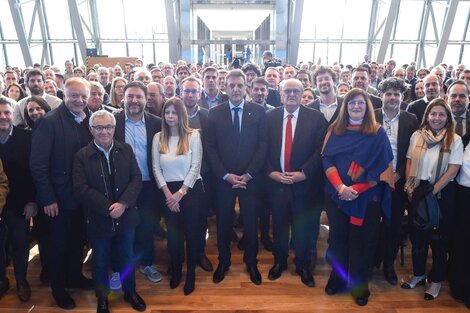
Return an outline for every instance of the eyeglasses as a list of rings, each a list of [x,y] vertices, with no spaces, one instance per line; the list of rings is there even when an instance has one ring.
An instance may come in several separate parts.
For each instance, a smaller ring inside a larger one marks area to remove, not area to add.
[[[293,93],[294,95],[298,95],[302,93],[302,90],[296,89],[285,89],[282,91],[286,94],[290,94]]]
[[[195,89],[185,89],[182,91],[186,94],[191,94],[195,95],[199,93],[199,90]]]
[[[360,106],[365,106],[366,104],[366,102],[361,100],[358,101],[352,100],[348,102],[348,105],[353,107],[357,105]]]
[[[391,122],[389,121],[385,121],[386,131],[387,135],[390,136],[391,136]]]
[[[92,128],[98,132],[102,132],[103,130],[110,131],[114,129],[116,127],[113,125],[99,125],[95,126],[91,126]]]

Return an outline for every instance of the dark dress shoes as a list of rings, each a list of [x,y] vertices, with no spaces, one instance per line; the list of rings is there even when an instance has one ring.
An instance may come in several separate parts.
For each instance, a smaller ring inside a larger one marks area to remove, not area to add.
[[[250,280],[256,285],[260,285],[262,282],[261,274],[260,273],[258,269],[256,264],[247,264],[247,272],[248,272],[250,276]]]
[[[192,293],[194,291],[195,287],[195,273],[193,272],[191,273],[186,275],[186,279],[183,291],[184,291],[184,295],[188,295]]]
[[[213,275],[213,282],[217,284],[224,280],[226,272],[229,270],[229,267],[226,267],[221,264],[219,264]]]
[[[355,299],[356,304],[360,306],[364,306],[367,305],[369,296],[365,296],[356,298]]]
[[[9,281],[6,277],[5,280],[1,281],[0,282],[0,298],[4,296],[4,295],[9,289]]]
[[[94,285],[93,280],[82,275],[76,279],[71,281],[67,284],[66,283],[66,288],[73,289],[92,290],[94,289]]]
[[[64,290],[56,292],[53,292],[53,296],[57,305],[61,308],[65,310],[71,310],[75,308],[75,303],[72,297]]]
[[[213,271],[213,266],[211,262],[207,257],[205,253],[201,254],[197,263],[197,265],[201,267],[204,271],[211,272]]]
[[[287,266],[279,263],[275,263],[269,272],[268,277],[269,280],[275,280],[281,277],[283,271],[287,269]]]
[[[98,298],[97,307],[97,313],[110,313],[109,308],[109,304],[107,299],[105,298]]]
[[[330,278],[328,281],[326,286],[325,287],[325,293],[329,295],[334,295],[345,290],[346,288],[345,284],[341,284]]]
[[[315,282],[313,277],[309,270],[307,269],[297,269],[296,272],[300,277],[301,275],[301,282],[308,287],[312,288],[313,287],[315,286]]]
[[[177,269],[179,270],[174,270],[171,277],[170,282],[170,288],[173,289],[177,288],[180,284],[182,279],[182,276],[181,269]]]
[[[398,278],[393,266],[389,266],[391,267],[384,267],[383,271],[385,280],[392,285],[394,285],[394,286],[398,284]]]
[[[272,252],[273,250],[273,244],[272,239],[268,236],[261,236],[261,242],[266,250],[269,252]]]
[[[24,281],[24,282],[18,285],[17,288],[17,293],[19,300],[23,302],[27,302],[30,299],[31,295],[31,289],[27,281]]]
[[[130,304],[134,310],[142,312],[146,310],[146,305],[143,299],[138,295],[136,291],[130,292],[132,293],[126,292],[124,294],[124,301],[128,302]]]

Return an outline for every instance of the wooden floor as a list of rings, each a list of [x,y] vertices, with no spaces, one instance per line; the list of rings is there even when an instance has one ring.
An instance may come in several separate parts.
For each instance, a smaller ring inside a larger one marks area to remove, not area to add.
[[[189,296],[184,296],[182,288],[184,281],[179,288],[172,291],[169,287],[169,277],[165,274],[161,283],[155,284],[148,281],[137,271],[137,290],[147,303],[147,312],[157,313],[172,312],[221,312],[225,313],[272,312],[280,313],[303,312],[362,312],[415,313],[422,312],[431,313],[470,312],[464,305],[456,302],[449,295],[448,285],[445,283],[438,299],[431,301],[423,301],[424,286],[411,291],[403,290],[398,286],[392,286],[385,282],[380,270],[375,270],[370,287],[372,294],[367,307],[358,307],[348,294],[329,296],[325,294],[324,288],[330,270],[323,257],[326,248],[327,228],[322,225],[318,248],[320,255],[314,275],[316,282],[316,288],[307,288],[300,281],[299,277],[293,274],[294,268],[291,257],[289,268],[280,279],[273,282],[266,279],[273,260],[272,255],[260,246],[259,265],[263,280],[262,285],[256,286],[251,283],[242,261],[242,253],[236,248],[236,244],[232,245],[232,265],[225,280],[216,286],[212,281],[212,274],[197,268],[196,290]],[[41,284],[39,280],[40,267],[37,255],[30,261],[28,277],[33,292],[31,300],[27,303],[22,303],[17,299],[12,267],[7,268],[11,284],[10,290],[0,301],[0,312],[39,312],[44,313],[65,312],[55,306],[49,287]],[[96,299],[93,291],[80,291],[72,290],[71,294],[76,302],[77,308],[71,312],[83,313],[96,312]],[[212,262],[217,266],[217,254],[215,234],[215,220],[211,218],[208,244],[206,251]],[[166,274],[168,258],[165,241],[157,240],[157,266]],[[122,299],[122,294],[112,294],[110,305],[111,312],[135,312]],[[404,268],[397,264],[396,269],[401,282],[411,274],[410,245],[405,249],[405,263]],[[91,277],[89,260],[84,267],[85,275]]]

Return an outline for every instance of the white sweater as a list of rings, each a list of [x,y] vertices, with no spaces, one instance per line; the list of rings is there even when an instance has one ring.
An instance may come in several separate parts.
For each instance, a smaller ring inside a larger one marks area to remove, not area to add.
[[[167,182],[183,181],[183,184],[190,188],[192,188],[197,179],[201,179],[200,172],[202,157],[202,145],[199,132],[200,131],[194,130],[190,137],[189,151],[183,155],[176,155],[179,138],[178,136],[171,136],[169,139],[169,149],[168,153],[161,154],[159,151],[160,149],[160,132],[155,134],[152,145],[152,162],[153,172],[157,182],[158,188],[161,188],[167,184]]]

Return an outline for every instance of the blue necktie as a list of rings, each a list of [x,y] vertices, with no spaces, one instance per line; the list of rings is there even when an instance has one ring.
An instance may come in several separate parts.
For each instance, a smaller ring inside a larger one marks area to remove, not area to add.
[[[233,126],[235,134],[240,134],[240,124],[239,115],[238,113],[240,109],[239,107],[234,107],[236,108],[233,108],[234,113],[233,124],[234,124]]]

